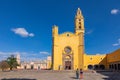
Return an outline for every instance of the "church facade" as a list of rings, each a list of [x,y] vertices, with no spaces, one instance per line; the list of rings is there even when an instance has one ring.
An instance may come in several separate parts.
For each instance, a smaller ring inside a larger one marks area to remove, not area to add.
[[[75,70],[78,69],[76,68],[85,70],[92,69],[109,69],[111,65],[112,67],[111,61],[109,64],[108,59],[108,55],[110,54],[99,55],[101,54],[97,55],[89,55],[85,54],[84,47],[85,46],[84,43],[84,35],[85,31],[84,24],[84,18],[80,9],[78,8],[75,18],[75,22],[74,33],[68,32],[67,32],[60,34],[58,32],[58,26],[53,26],[52,31],[52,40],[53,38],[52,45],[52,69],[55,70]],[[120,63],[120,58],[118,60],[117,69],[120,69],[120,66],[118,66]],[[120,55],[118,56],[120,57]]]

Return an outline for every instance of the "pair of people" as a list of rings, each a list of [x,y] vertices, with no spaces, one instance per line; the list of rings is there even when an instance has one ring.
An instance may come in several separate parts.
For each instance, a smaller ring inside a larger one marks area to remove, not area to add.
[[[76,77],[78,80],[80,75],[80,79],[83,79],[83,72],[81,68],[79,72],[79,69],[77,67],[76,73]]]

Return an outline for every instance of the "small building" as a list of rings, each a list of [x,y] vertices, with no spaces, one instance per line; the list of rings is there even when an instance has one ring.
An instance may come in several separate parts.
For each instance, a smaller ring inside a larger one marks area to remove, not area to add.
[[[17,69],[21,69],[30,70],[44,70],[52,68],[51,67],[51,56],[48,56],[46,60],[32,61],[23,61],[18,64],[21,65],[17,67]],[[18,62],[19,60],[20,62],[20,56],[19,58],[17,57],[16,57]]]
[[[40,60],[42,61],[38,61],[26,62],[22,62],[21,65],[21,69],[32,69],[36,70],[47,69],[47,61],[45,60]]]

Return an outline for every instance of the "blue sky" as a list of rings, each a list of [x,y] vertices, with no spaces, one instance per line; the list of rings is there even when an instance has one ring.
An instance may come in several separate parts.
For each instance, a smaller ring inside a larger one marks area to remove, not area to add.
[[[85,53],[90,54],[95,54],[99,53],[102,54],[109,53],[120,48],[120,0],[58,0],[8,0],[0,0],[0,56],[1,60],[6,58],[11,54],[15,54],[20,53],[23,60],[24,59],[35,59],[33,58],[40,59],[44,59],[46,56],[51,55],[52,45],[52,26],[55,25],[59,26],[59,33],[62,33],[67,31],[74,32],[74,20],[77,8],[80,7],[80,8],[85,19],[85,27],[86,31],[85,36]]]

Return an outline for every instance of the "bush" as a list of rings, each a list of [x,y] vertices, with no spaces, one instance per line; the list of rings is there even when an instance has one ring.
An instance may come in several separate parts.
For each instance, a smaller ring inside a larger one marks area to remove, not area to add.
[[[7,62],[8,61],[3,60],[5,61],[1,61],[0,63],[0,67],[2,70],[3,71],[8,70],[10,66],[9,65]]]

